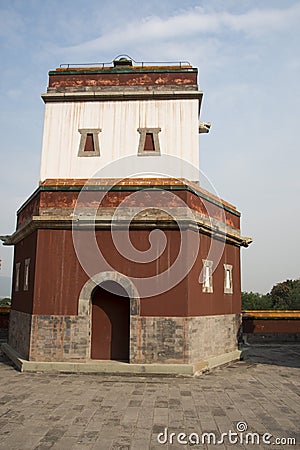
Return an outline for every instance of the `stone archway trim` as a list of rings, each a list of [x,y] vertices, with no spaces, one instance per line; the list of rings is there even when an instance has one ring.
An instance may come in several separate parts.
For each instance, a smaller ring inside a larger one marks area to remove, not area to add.
[[[99,285],[105,281],[114,281],[123,287],[126,291],[130,300],[130,316],[140,316],[140,299],[138,291],[136,287],[130,279],[126,276],[118,272],[114,271],[105,271],[97,274],[87,281],[80,292],[78,306],[78,316],[90,316],[90,310],[92,293],[95,287]]]

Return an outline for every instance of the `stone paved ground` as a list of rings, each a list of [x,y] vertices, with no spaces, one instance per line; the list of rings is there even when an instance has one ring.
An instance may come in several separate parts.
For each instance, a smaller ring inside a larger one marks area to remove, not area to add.
[[[296,437],[298,445],[229,445],[227,440],[223,445],[195,445],[195,448],[244,448],[248,449],[265,448],[300,448],[299,421],[300,347],[295,345],[251,347],[245,360],[216,369],[200,378],[88,375],[28,373],[22,374],[14,370],[1,355],[0,361],[0,449],[34,450],[103,449],[137,450],[170,448],[175,449],[192,448],[186,444],[163,445],[157,442],[157,435],[167,427],[169,433],[192,433],[215,432],[218,439],[221,432],[236,431],[237,422],[247,422],[249,430],[262,434],[270,433],[275,437]],[[192,435],[191,440],[195,442],[196,436]]]

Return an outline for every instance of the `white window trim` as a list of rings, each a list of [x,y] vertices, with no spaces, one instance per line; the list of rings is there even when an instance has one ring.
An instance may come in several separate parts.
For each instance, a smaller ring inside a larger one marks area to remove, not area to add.
[[[26,258],[28,259],[25,259],[24,272],[24,291],[28,291],[29,289],[29,280],[30,262],[30,258]]]
[[[224,294],[232,294],[233,292],[233,287],[232,274],[233,266],[228,264],[224,264]],[[229,273],[229,287],[227,282],[228,280],[227,276]]]
[[[140,133],[140,137],[138,151],[138,156],[159,156],[161,155],[160,146],[158,135],[158,134],[161,130],[161,128],[139,128],[136,130]],[[146,138],[146,133],[150,133],[153,135],[154,151],[146,151],[144,150]]]
[[[21,263],[16,263],[15,266],[15,292],[19,292],[20,284],[20,271]]]
[[[213,293],[213,280],[212,275],[213,261],[203,259],[202,262],[203,262],[202,275],[202,292],[209,293]]]
[[[96,157],[100,156],[99,134],[102,130],[99,128],[80,128],[78,130],[81,135],[80,144],[79,146],[78,157]],[[94,145],[95,150],[93,151],[84,151],[86,140],[87,138],[87,134],[91,134],[93,135]]]

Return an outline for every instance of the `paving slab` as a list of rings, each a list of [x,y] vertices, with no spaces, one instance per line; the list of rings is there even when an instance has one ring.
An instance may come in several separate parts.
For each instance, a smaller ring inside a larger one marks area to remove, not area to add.
[[[300,448],[299,422],[300,410],[300,346],[295,344],[250,346],[243,350],[243,360],[212,369],[199,377],[131,374],[78,374],[17,372],[4,355],[0,353],[0,449],[33,450],[53,449],[58,450],[78,449],[115,450],[129,449],[133,450],[194,448],[247,449],[263,448],[284,449]],[[230,443],[228,437],[221,440],[221,433],[238,432],[244,440],[236,444]],[[246,433],[259,434],[260,444],[245,443]],[[266,432],[271,435],[271,445],[264,445],[261,439]],[[296,439],[296,444],[288,443],[288,439]],[[215,436],[216,444],[207,442]],[[196,442],[197,437],[201,440],[199,446]],[[276,437],[282,442],[275,442]]]

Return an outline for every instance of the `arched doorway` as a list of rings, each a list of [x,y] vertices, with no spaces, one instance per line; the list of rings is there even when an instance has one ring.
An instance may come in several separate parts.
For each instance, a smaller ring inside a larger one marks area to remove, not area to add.
[[[114,281],[104,281],[93,290],[91,298],[92,307],[91,316],[91,359],[114,360],[129,362],[130,321],[130,300],[126,291],[121,285]]]

